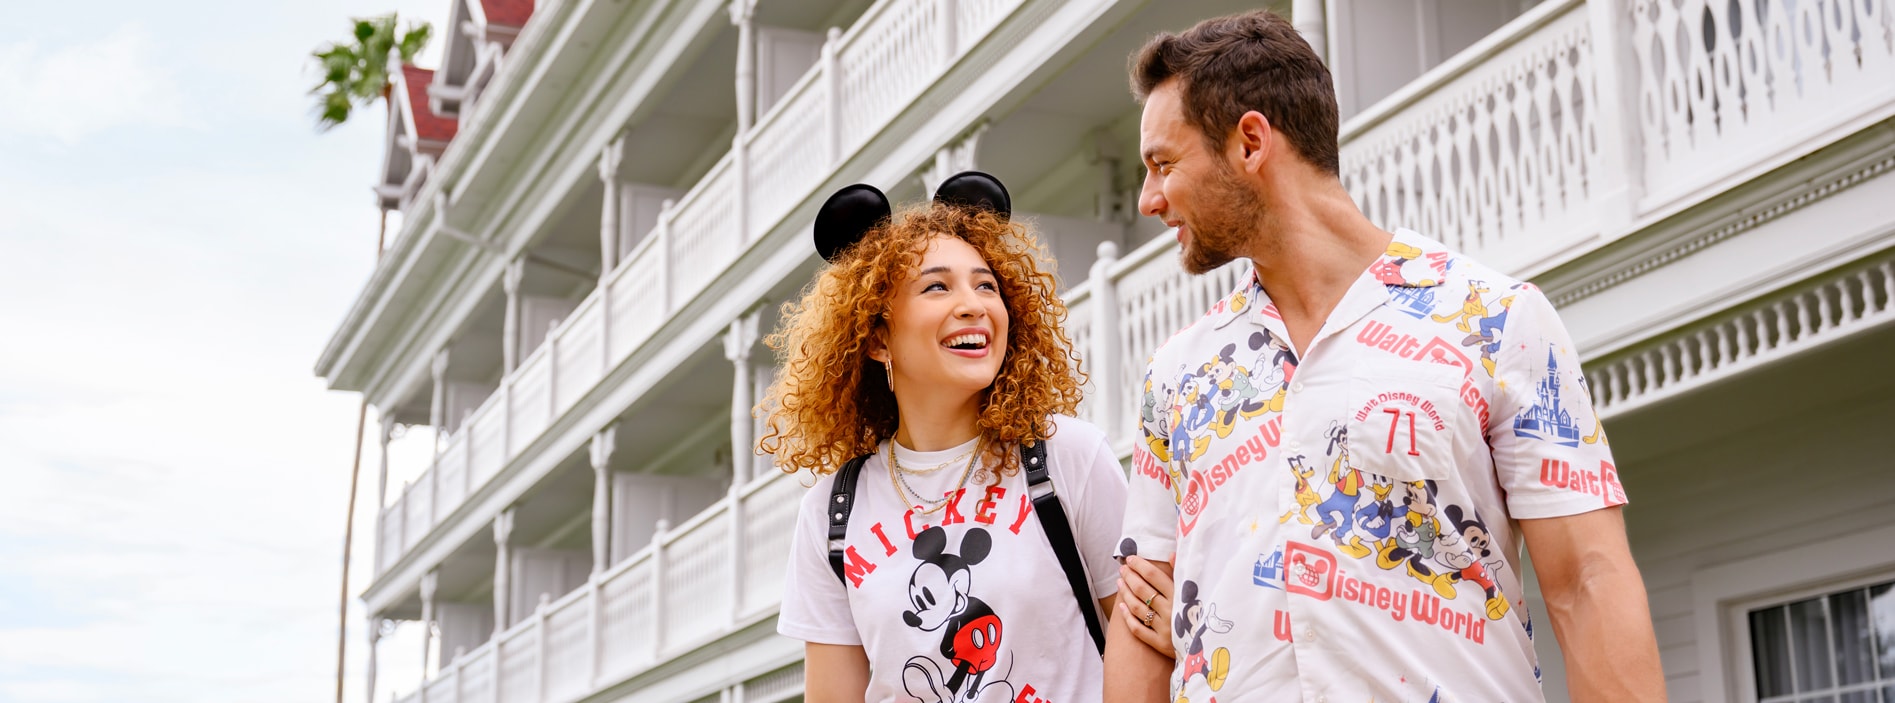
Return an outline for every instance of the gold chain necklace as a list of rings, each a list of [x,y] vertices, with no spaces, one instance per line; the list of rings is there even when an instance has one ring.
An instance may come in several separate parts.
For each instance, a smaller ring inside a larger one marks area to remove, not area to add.
[[[937,501],[920,498],[917,490],[912,498],[908,491],[904,491],[905,479],[899,478],[902,472],[894,451],[894,441],[891,437],[887,458],[890,469],[891,485],[901,500],[915,508],[921,508],[924,503],[933,506],[920,510],[921,515],[930,515],[943,509],[949,502],[947,495]],[[977,444],[974,451],[969,453],[972,457],[964,469],[957,486],[956,491],[964,489],[974,466],[979,457]]]
[[[975,448],[932,467],[917,469],[905,467],[897,467],[898,472],[905,475],[923,475],[935,473],[956,464],[968,458],[979,447],[977,442]]]

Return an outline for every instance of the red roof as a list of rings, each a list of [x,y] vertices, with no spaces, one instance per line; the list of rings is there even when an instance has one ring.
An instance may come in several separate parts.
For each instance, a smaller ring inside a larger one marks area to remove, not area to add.
[[[487,22],[492,25],[515,27],[524,27],[534,10],[534,0],[480,0]]]
[[[433,141],[445,144],[457,134],[458,124],[456,119],[437,115],[431,110],[427,90],[433,78],[434,71],[404,64],[402,68],[408,108],[414,123],[417,141]]]

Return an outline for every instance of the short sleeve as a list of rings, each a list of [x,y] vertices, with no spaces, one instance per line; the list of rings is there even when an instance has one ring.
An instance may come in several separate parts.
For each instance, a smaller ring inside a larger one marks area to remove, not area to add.
[[[1126,495],[1126,479],[1104,433],[1095,426],[1082,420],[1059,416],[1058,432],[1049,444],[1056,455],[1053,459],[1053,474],[1073,525],[1075,539],[1090,580],[1090,590],[1095,599],[1102,599],[1117,592],[1118,570],[1112,561],[1122,528],[1123,508]]]
[[[862,642],[854,623],[848,595],[828,562],[827,525],[823,511],[834,480],[832,475],[814,484],[804,496],[789,550],[782,603],[779,615],[777,631],[784,636],[813,643],[859,646]]]
[[[1580,366],[1578,352],[1550,302],[1539,289],[1523,284],[1510,293],[1508,319],[1494,356],[1496,388],[1494,411],[1486,429],[1499,482],[1506,492],[1508,508],[1513,517],[1530,519],[1567,516],[1624,504],[1627,500]]]
[[[1155,365],[1149,365],[1141,391],[1139,408],[1140,416],[1138,439],[1133,451],[1125,504],[1123,536],[1116,550],[1118,557],[1137,555],[1153,561],[1173,562],[1177,541],[1178,503],[1168,468],[1171,454],[1168,433],[1163,429],[1168,423],[1167,415],[1172,408],[1159,407],[1153,371]]]

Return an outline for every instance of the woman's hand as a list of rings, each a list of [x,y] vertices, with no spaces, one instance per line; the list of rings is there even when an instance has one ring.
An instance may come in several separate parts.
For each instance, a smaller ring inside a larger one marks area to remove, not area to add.
[[[1127,556],[1121,568],[1118,608],[1125,616],[1132,632],[1138,639],[1159,653],[1175,660],[1175,652],[1170,631],[1172,600],[1174,585],[1168,570],[1138,556]]]

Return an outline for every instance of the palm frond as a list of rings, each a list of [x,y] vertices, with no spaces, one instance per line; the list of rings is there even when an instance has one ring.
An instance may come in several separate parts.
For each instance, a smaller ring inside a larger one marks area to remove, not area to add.
[[[398,16],[391,14],[352,20],[350,39],[334,43],[311,53],[317,64],[322,79],[310,92],[319,96],[317,107],[318,128],[326,130],[346,122],[356,106],[363,105],[385,96],[396,66],[390,61],[409,62],[426,46],[432,35],[432,26],[424,22],[413,25],[398,35]]]

